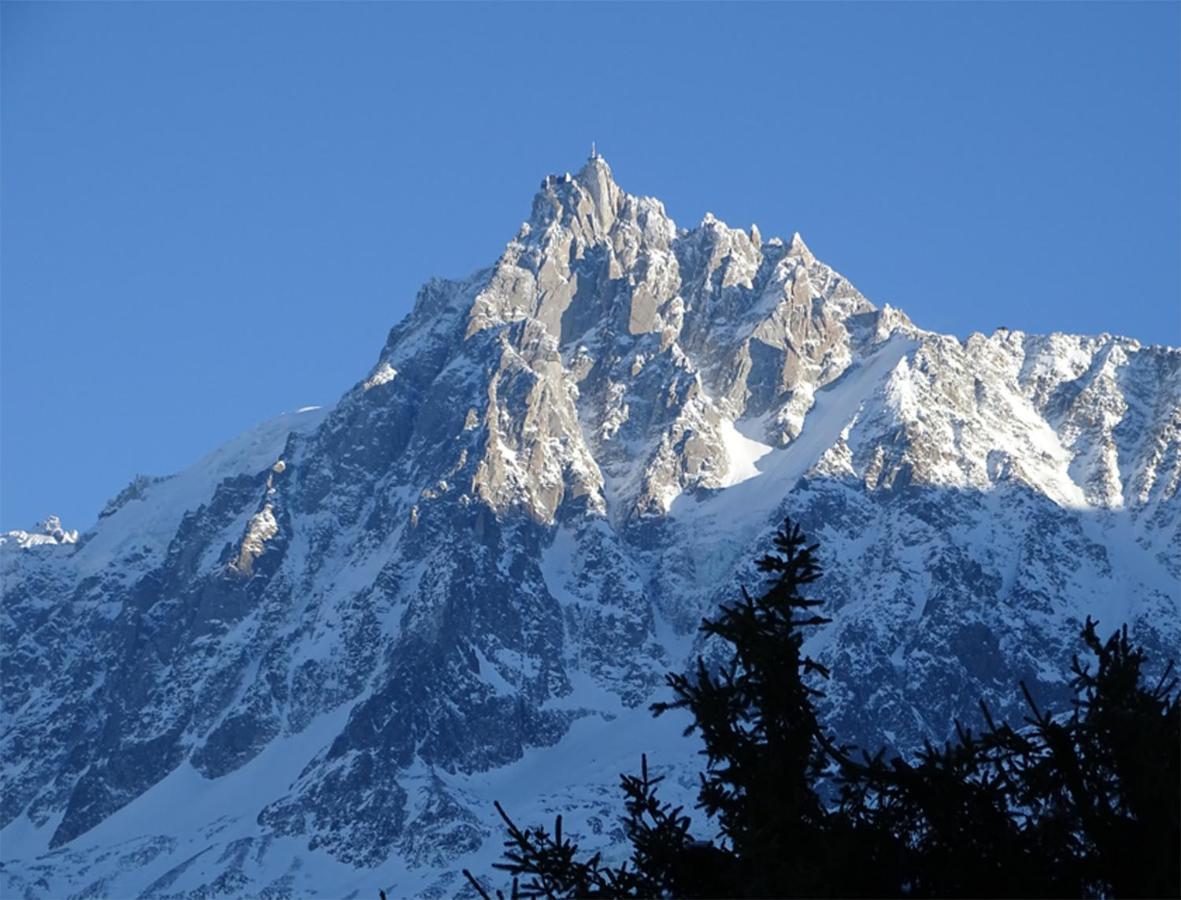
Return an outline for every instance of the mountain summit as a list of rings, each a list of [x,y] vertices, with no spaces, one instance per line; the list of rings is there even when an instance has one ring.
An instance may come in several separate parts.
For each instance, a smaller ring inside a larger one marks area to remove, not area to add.
[[[827,573],[816,589],[835,621],[811,650],[833,669],[824,713],[842,735],[902,749],[945,736],[985,698],[1000,715],[1019,717],[1013,689],[1020,678],[1047,704],[1062,699],[1075,636],[1088,613],[1110,628],[1130,621],[1139,642],[1173,656],[1180,643],[1177,585],[1181,572],[1181,351],[1110,336],[974,334],[964,341],[922,330],[892,307],[877,308],[795,236],[786,242],[705,217],[696,229],[679,230],[658,200],[626,193],[597,154],[577,174],[546,177],[525,223],[496,262],[465,279],[429,281],[370,367],[333,408],[286,415],[257,427],[174,476],[136,479],[76,541],[10,538],[0,548],[4,582],[2,884],[5,896],[365,895],[457,892],[461,867],[481,868],[501,850],[490,801],[508,798],[523,821],[560,809],[586,844],[614,845],[615,777],[645,753],[691,796],[696,746],[673,717],[651,720],[646,705],[662,695],[662,675],[696,655],[699,618],[758,577],[748,561],[787,514],[821,542]]]

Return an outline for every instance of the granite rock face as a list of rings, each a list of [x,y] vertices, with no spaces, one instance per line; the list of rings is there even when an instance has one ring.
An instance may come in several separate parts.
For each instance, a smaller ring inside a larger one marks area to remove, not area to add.
[[[1181,559],[1181,351],[1112,336],[974,334],[965,341],[921,330],[897,309],[875,307],[795,236],[786,243],[706,217],[694,230],[677,229],[658,200],[624,193],[600,156],[576,174],[545,178],[526,222],[495,264],[463,281],[430,281],[364,376],[335,406],[269,421],[171,478],[136,478],[79,537],[54,520],[39,533],[15,532],[0,547],[4,583],[1,882],[5,896],[372,896],[379,885],[397,893],[454,894],[461,866],[483,867],[501,848],[490,800],[509,800],[525,819],[561,808],[589,843],[617,843],[615,777],[646,751],[690,797],[695,748],[676,721],[648,719],[665,672],[692,659],[698,619],[757,576],[749,561],[786,514],[819,540],[829,569],[817,589],[835,619],[812,647],[834,669],[824,711],[843,738],[904,749],[944,735],[984,697],[1000,715],[1020,715],[1015,684],[1023,678],[1046,703],[1061,702],[1076,633],[1088,613],[1112,628],[1127,620],[1139,640],[1167,656],[1179,647]]]

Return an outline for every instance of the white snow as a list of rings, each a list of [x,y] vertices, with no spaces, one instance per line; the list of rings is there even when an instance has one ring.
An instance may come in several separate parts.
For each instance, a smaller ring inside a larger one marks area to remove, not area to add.
[[[833,384],[815,393],[815,403],[806,416],[804,429],[788,446],[762,454],[752,464],[757,473],[715,494],[699,499],[681,494],[673,503],[668,513],[671,517],[692,521],[702,528],[709,522],[724,531],[734,522],[756,522],[761,526],[791,488],[840,437],[842,431],[894,367],[918,346],[916,341],[903,337],[895,337],[887,342],[865,361],[846,373]]]
[[[722,481],[722,487],[733,486],[759,475],[757,462],[773,450],[772,447],[747,436],[739,430],[736,423],[724,418],[718,426],[728,460],[728,469]]]
[[[398,374],[397,370],[387,362],[382,362],[367,380],[362,385],[363,389],[367,391],[377,386],[385,384],[393,380]]]
[[[67,530],[63,528],[59,516],[49,516],[35,531],[15,530],[0,535],[0,544],[10,541],[15,543],[23,549],[35,546],[52,545],[71,545],[77,542],[79,535],[78,530]]]
[[[124,871],[117,865],[83,867],[78,882],[45,887],[46,896],[63,896],[83,888],[101,874],[112,879],[103,889],[104,896],[139,896],[152,882],[191,857],[216,847],[218,851],[209,862],[213,862],[233,839],[258,836],[257,814],[263,805],[284,795],[314,755],[329,745],[348,719],[349,704],[317,717],[303,732],[277,739],[246,765],[221,778],[209,781],[185,761],[162,781],[70,844],[71,857],[82,860],[117,846],[129,851],[136,843],[162,835],[173,837],[175,845],[143,866]],[[263,865],[275,867],[269,878],[282,877],[292,859],[307,858],[318,872],[305,874],[321,891],[325,876],[364,880],[355,870],[322,854],[309,854],[305,841],[279,838]],[[36,830],[22,815],[0,833],[5,859],[44,853],[56,821]],[[195,866],[174,883],[174,890],[196,889],[202,881],[202,866]]]
[[[240,435],[181,472],[147,487],[142,498],[130,500],[112,514],[99,521],[73,559],[83,576],[94,574],[137,550],[146,550],[148,564],[162,556],[184,516],[209,500],[219,483],[232,475],[262,471],[270,467],[279,456],[289,435],[294,432],[306,433],[317,427],[327,414],[328,409],[313,407],[301,412],[280,415]],[[129,578],[135,572],[125,572]]]
[[[266,542],[278,533],[278,525],[273,513],[272,507],[269,503],[250,519],[237,561],[232,565],[242,575],[248,577],[252,574],[253,562],[266,551]]]

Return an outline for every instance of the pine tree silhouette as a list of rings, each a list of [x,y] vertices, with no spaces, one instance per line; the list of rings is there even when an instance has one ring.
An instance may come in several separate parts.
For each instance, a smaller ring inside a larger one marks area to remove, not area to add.
[[[776,552],[759,558],[756,566],[770,576],[766,592],[753,598],[744,588],[737,603],[721,607],[716,618],[702,622],[701,631],[734,647],[729,664],[716,674],[699,658],[695,675],[670,674],[667,681],[677,699],[653,707],[657,714],[676,707],[689,710],[702,737],[707,764],[703,775],[698,805],[717,822],[726,839],[730,865],[715,870],[727,880],[706,893],[734,893],[741,883],[743,892],[766,895],[825,893],[830,889],[819,880],[824,867],[816,864],[826,853],[829,816],[815,788],[827,761],[827,744],[813,704],[822,694],[807,677],[829,675],[825,667],[803,654],[804,630],[830,621],[815,612],[821,601],[805,597],[801,592],[821,575],[814,547],[807,544],[798,526],[788,525],[773,538]]]
[[[672,701],[653,705],[654,714],[685,708],[704,743],[699,804],[722,836],[716,843],[694,839],[684,810],[660,802],[644,756],[639,776],[623,776],[624,828],[633,853],[622,866],[604,865],[598,853],[585,859],[557,819],[554,829],[520,829],[497,803],[507,830],[505,861],[495,866],[512,876],[512,897],[1061,896],[1174,897],[1181,895],[1179,805],[1181,801],[1181,709],[1171,663],[1153,686],[1144,685],[1144,652],[1131,644],[1126,627],[1104,642],[1089,618],[1081,635],[1096,664],[1094,671],[1076,657],[1073,666],[1074,705],[1065,716],[1042,712],[1022,683],[1030,713],[1023,728],[997,722],[981,703],[985,727],[979,736],[957,725],[956,738],[939,748],[929,744],[912,761],[850,751],[825,732],[815,710],[826,668],[803,653],[804,631],[829,622],[817,612],[820,602],[801,593],[820,576],[815,549],[789,521],[774,539],[775,551],[756,561],[769,583],[757,599],[747,594],[702,623],[701,632],[733,647],[728,663],[713,670],[699,657],[693,675],[669,674]],[[466,869],[467,880],[482,897],[491,896]]]

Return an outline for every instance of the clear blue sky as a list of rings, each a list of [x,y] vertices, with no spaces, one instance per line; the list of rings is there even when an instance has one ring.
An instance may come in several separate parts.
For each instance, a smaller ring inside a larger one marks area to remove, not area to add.
[[[371,366],[390,326],[407,312],[418,285],[432,275],[461,275],[492,261],[526,215],[542,176],[579,167],[594,138],[626,190],[661,197],[680,224],[694,225],[707,210],[735,225],[758,223],[765,236],[800,230],[816,254],[850,277],[873,301],[901,306],[923,327],[959,334],[1005,326],[1033,331],[1119,332],[1150,342],[1180,343],[1181,6],[1176,3],[581,5],[124,3],[4,3],[2,7],[2,305],[0,323],[0,527],[22,527],[50,512],[83,529],[133,474],[173,472],[236,433],[280,411],[331,402]]]

